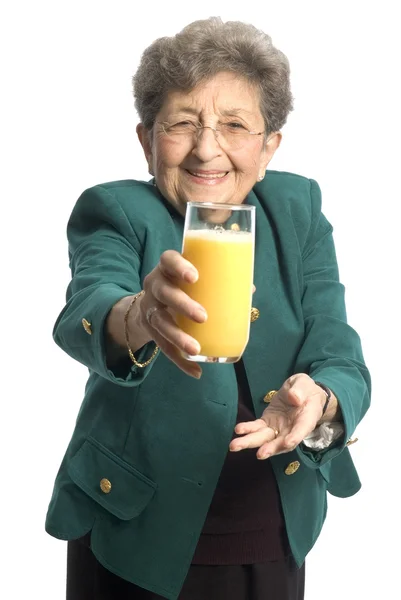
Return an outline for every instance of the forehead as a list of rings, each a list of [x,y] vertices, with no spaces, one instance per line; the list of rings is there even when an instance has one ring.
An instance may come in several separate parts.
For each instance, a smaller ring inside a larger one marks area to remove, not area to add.
[[[202,82],[190,91],[173,90],[168,93],[160,112],[162,114],[184,112],[199,114],[203,112],[220,114],[224,113],[242,116],[261,117],[259,99],[260,101],[259,91],[251,82],[233,73],[224,72]]]

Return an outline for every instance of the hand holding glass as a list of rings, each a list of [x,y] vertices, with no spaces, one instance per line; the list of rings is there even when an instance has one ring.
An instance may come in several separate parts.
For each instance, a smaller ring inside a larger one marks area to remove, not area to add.
[[[193,284],[179,284],[182,290],[205,308],[208,316],[206,323],[197,323],[181,315],[177,315],[177,323],[183,331],[198,341],[201,347],[199,355],[183,355],[189,360],[200,362],[231,363],[239,360],[245,349],[249,339],[250,317],[253,281],[255,220],[255,207],[247,205],[235,205],[188,202],[186,212],[182,254],[197,270],[200,278]]]

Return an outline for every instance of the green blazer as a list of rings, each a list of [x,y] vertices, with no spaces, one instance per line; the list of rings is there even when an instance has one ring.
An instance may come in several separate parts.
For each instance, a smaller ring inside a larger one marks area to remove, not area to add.
[[[163,250],[181,250],[183,219],[165,200],[151,183],[130,180],[104,184],[85,190],[75,205],[68,226],[69,251],[72,279],[67,291],[67,303],[55,325],[54,340],[69,355],[89,368],[89,377],[76,425],[59,471],[47,515],[46,530],[55,537],[70,540],[91,532],[92,551],[105,567],[129,581],[172,600],[177,598],[188,570],[231,439],[237,411],[237,384],[233,365],[205,365],[200,381],[186,376],[161,353],[146,369],[137,369],[129,361],[110,371],[105,360],[104,322],[112,306],[123,297],[141,290],[144,277],[155,267]],[[256,207],[255,305],[261,314],[251,325],[250,339],[243,358],[257,418],[266,407],[263,398],[269,390],[278,389],[289,375],[303,371],[331,388],[339,399],[344,419],[345,437],[322,452],[307,449],[302,443],[295,451],[270,458],[277,479],[290,545],[296,561],[300,566],[319,535],[326,513],[326,491],[343,498],[359,491],[360,483],[346,444],[369,405],[370,381],[357,333],[346,323],[343,286],[339,281],[331,226],[321,212],[321,194],[316,182],[293,174],[268,171],[264,180],[253,188],[246,201]],[[138,360],[145,360],[154,348],[151,342],[138,353]]]

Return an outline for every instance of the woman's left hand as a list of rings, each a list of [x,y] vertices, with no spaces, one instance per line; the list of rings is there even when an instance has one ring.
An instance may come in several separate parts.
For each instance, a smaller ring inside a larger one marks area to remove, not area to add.
[[[291,451],[299,445],[307,435],[315,429],[321,416],[326,397],[324,391],[307,375],[302,373],[291,376],[273,396],[269,405],[264,411],[261,418],[253,421],[240,423],[235,426],[235,434],[242,436],[234,439],[230,444],[230,451],[237,451],[249,448],[259,448],[256,458],[265,459],[273,455]]]

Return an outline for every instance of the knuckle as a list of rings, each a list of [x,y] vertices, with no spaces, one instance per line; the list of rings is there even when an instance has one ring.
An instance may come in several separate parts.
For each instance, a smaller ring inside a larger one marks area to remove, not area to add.
[[[145,291],[148,295],[150,294],[155,295],[155,292],[159,289],[161,284],[164,280],[163,273],[159,268],[159,264],[149,273],[145,277],[143,281],[143,287]]]
[[[152,327],[157,328],[159,327],[161,321],[161,317],[160,312],[161,314],[161,309],[157,309],[159,310],[154,310],[154,312],[152,312],[148,318],[149,323]]]
[[[159,301],[162,301],[163,295],[163,282],[158,279],[154,279],[156,280],[152,281],[151,291],[154,298]]]
[[[176,339],[177,346],[184,348],[187,344],[192,342],[192,339],[181,331],[180,329],[177,334]]]
[[[159,276],[161,276],[165,278],[168,277],[171,272],[172,268],[171,267],[171,263],[167,258],[162,255],[159,260],[159,262],[155,270]]]
[[[145,291],[149,289],[151,285],[152,275],[152,273],[150,273],[146,275],[143,281],[143,288]]]
[[[177,258],[181,256],[174,250],[165,250],[161,255],[159,260],[159,264],[170,271],[171,269],[175,270],[176,264],[177,262]]]
[[[172,250],[167,250],[163,252],[160,257],[160,262],[163,263],[169,262],[174,254],[174,251]]]

